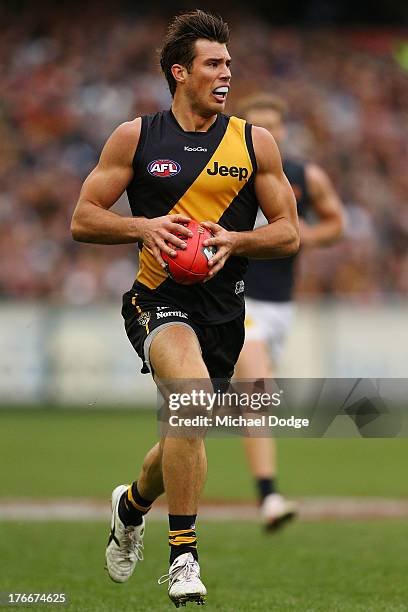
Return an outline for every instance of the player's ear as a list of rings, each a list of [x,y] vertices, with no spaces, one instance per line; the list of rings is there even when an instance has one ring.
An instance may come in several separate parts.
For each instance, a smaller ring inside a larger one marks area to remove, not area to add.
[[[171,71],[174,79],[175,79],[176,83],[184,83],[186,78],[187,71],[185,67],[179,64],[175,64],[171,67]]]

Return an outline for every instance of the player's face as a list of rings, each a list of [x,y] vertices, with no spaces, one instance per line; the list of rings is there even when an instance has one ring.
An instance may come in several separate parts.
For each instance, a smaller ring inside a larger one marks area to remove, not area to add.
[[[278,111],[271,109],[253,109],[247,112],[246,117],[247,121],[252,124],[267,129],[272,135],[279,146],[282,142],[285,136],[285,129],[281,115]]]
[[[231,59],[225,44],[209,41],[204,39],[200,39],[195,42],[195,55],[192,66],[186,76],[185,90],[194,111],[205,116],[210,116],[224,110],[227,97],[229,91],[231,75],[230,68]]]

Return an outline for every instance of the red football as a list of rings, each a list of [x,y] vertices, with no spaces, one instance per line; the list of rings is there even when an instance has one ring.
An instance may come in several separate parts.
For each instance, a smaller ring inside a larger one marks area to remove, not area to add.
[[[204,247],[203,242],[212,236],[211,232],[192,219],[190,222],[181,224],[189,228],[193,233],[193,237],[186,237],[179,234],[177,235],[186,242],[187,248],[183,249],[175,247],[177,253],[176,257],[171,257],[162,251],[161,255],[167,266],[167,273],[175,282],[185,285],[189,285],[202,282],[206,278],[208,271],[208,261],[216,254],[216,247]]]

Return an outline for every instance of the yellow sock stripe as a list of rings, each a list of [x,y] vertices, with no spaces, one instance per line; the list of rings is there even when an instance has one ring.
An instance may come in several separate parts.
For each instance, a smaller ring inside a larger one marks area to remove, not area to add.
[[[175,544],[184,543],[191,543],[196,541],[197,539],[196,535],[189,536],[185,535],[180,535],[176,536],[169,536],[169,540],[170,542]]]
[[[195,534],[190,536],[185,535],[175,536],[169,536],[169,540],[177,540],[178,543],[181,540],[196,540],[197,538],[197,536]]]
[[[185,544],[191,545],[195,544],[196,546],[197,538],[195,537],[189,537],[185,536],[183,537],[179,536],[175,539],[169,538],[169,544],[175,546],[179,546]]]
[[[142,506],[135,501],[132,495],[131,487],[129,487],[127,491],[127,497],[128,499],[134,507],[136,509],[142,512],[146,512],[145,513],[149,510],[150,510],[151,506],[146,507]]]
[[[194,530],[192,529],[187,529],[183,530],[170,530],[169,533],[169,537],[178,535],[183,534],[194,532]]]

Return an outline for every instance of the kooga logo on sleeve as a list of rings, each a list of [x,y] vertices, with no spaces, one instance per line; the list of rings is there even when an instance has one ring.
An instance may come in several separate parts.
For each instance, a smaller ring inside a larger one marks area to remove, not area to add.
[[[166,178],[174,176],[180,172],[181,168],[180,164],[172,160],[166,159],[160,159],[152,161],[148,164],[147,169],[150,174],[157,177]]]

